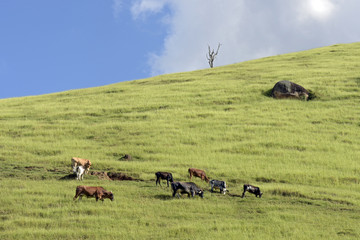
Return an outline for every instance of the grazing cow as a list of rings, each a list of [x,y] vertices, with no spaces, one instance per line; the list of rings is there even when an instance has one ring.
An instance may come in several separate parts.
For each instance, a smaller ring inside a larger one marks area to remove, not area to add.
[[[86,169],[85,170],[87,174],[89,171],[89,167],[90,169],[91,164],[90,160],[86,159],[76,158],[78,157],[74,157],[71,159],[72,163],[72,167],[73,169],[78,166],[82,166]]]
[[[156,184],[157,186],[158,182],[161,187],[160,179],[168,180],[167,181],[167,185],[169,188],[169,182],[173,183],[173,177],[171,173],[167,172],[156,172],[155,174],[157,179],[156,180]]]
[[[180,192],[181,194],[184,193],[188,194],[189,199],[190,198],[190,194],[193,198],[195,195],[199,195],[202,199],[203,197],[203,190],[198,187],[195,183],[191,182],[172,182],[171,185],[173,192],[172,196],[175,197],[176,193],[178,196],[178,198],[180,198],[179,193]]]
[[[248,192],[256,195],[257,198],[259,195],[260,199],[263,193],[261,192],[259,187],[256,187],[248,184],[244,184],[244,190],[242,195],[242,199],[245,195],[245,192],[248,191]]]
[[[79,202],[82,198],[82,195],[84,195],[88,197],[95,197],[97,202],[100,198],[101,201],[104,201],[105,198],[109,198],[112,202],[114,199],[113,192],[105,190],[103,187],[81,186],[77,186],[76,191],[76,193],[73,199],[74,201],[78,196],[79,198]]]
[[[203,170],[193,168],[189,168],[188,171],[190,175],[190,179],[192,179],[192,176],[198,177],[202,179],[203,180],[205,180],[208,184],[209,182],[209,178],[208,178]]]
[[[83,180],[83,177],[85,172],[85,168],[82,166],[76,166],[75,168],[74,166],[73,172],[76,173],[77,179],[78,180]]]
[[[211,180],[210,183],[211,188],[211,192],[213,192],[214,187],[216,189],[220,189],[220,193],[223,193],[225,195],[227,190],[226,187],[226,182],[224,181],[215,180]]]

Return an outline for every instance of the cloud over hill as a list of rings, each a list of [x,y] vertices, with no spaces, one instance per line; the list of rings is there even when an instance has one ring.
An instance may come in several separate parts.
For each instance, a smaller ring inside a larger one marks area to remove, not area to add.
[[[210,0],[202,1],[184,0],[180,1],[160,0],[138,0],[132,2],[131,9],[134,19],[146,18],[152,15],[158,16],[168,27],[168,32],[161,52],[150,54],[149,61],[153,75],[158,74],[193,70],[207,67],[206,55],[208,43],[214,49],[218,43],[222,44],[218,57],[215,61],[216,66],[228,64],[283,53],[303,50],[338,43],[354,42],[360,40],[360,29],[353,27],[359,25],[360,20],[357,16],[357,10],[360,6],[360,2],[355,0],[297,0],[289,1],[285,0],[263,1],[230,0],[224,1]]]

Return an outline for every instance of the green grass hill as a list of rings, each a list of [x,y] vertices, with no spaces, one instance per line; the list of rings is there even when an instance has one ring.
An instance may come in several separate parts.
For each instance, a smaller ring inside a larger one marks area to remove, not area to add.
[[[276,56],[210,69],[165,75],[94,88],[75,90],[39,96],[5,99],[0,100],[0,219],[0,239],[259,239],[360,239],[360,43],[343,44]],[[164,181],[162,186],[155,186],[155,171],[168,171],[173,173],[175,181],[189,181],[188,167],[203,169],[211,179],[226,180],[230,194],[210,193],[209,185],[199,179],[192,180],[205,190],[204,198],[173,198]],[[144,181],[110,181],[86,174],[83,181],[59,179],[71,173],[71,157],[90,158],[92,165],[90,171],[119,172]],[[267,96],[268,91],[280,80],[289,80],[311,90],[317,97],[311,101],[277,100]],[[93,198],[73,201],[76,185],[102,186],[114,193],[115,201],[96,202]],[[245,182],[261,188],[264,197],[258,198],[248,193],[245,198],[240,198]],[[128,161],[119,159],[125,154],[130,154],[133,158]]]

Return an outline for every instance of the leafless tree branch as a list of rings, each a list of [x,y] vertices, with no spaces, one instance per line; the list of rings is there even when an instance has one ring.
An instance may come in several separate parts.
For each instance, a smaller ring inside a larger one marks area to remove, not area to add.
[[[212,51],[209,44],[208,47],[208,54],[206,56],[208,60],[210,67],[211,68],[213,68],[213,63],[219,51],[219,49],[221,45],[219,42],[216,53],[214,49]]]

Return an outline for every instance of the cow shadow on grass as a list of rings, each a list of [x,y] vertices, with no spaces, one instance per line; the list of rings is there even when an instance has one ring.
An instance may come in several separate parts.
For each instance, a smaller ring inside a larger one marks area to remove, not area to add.
[[[227,195],[231,197],[237,197],[242,198],[242,195],[234,194],[228,193]]]
[[[173,198],[170,194],[168,195],[163,194],[159,194],[154,196],[155,199],[164,200],[164,201],[167,200],[172,200]]]
[[[59,179],[60,180],[73,180],[77,178],[77,177],[76,173],[71,173],[73,174],[69,174],[64,176]]]

